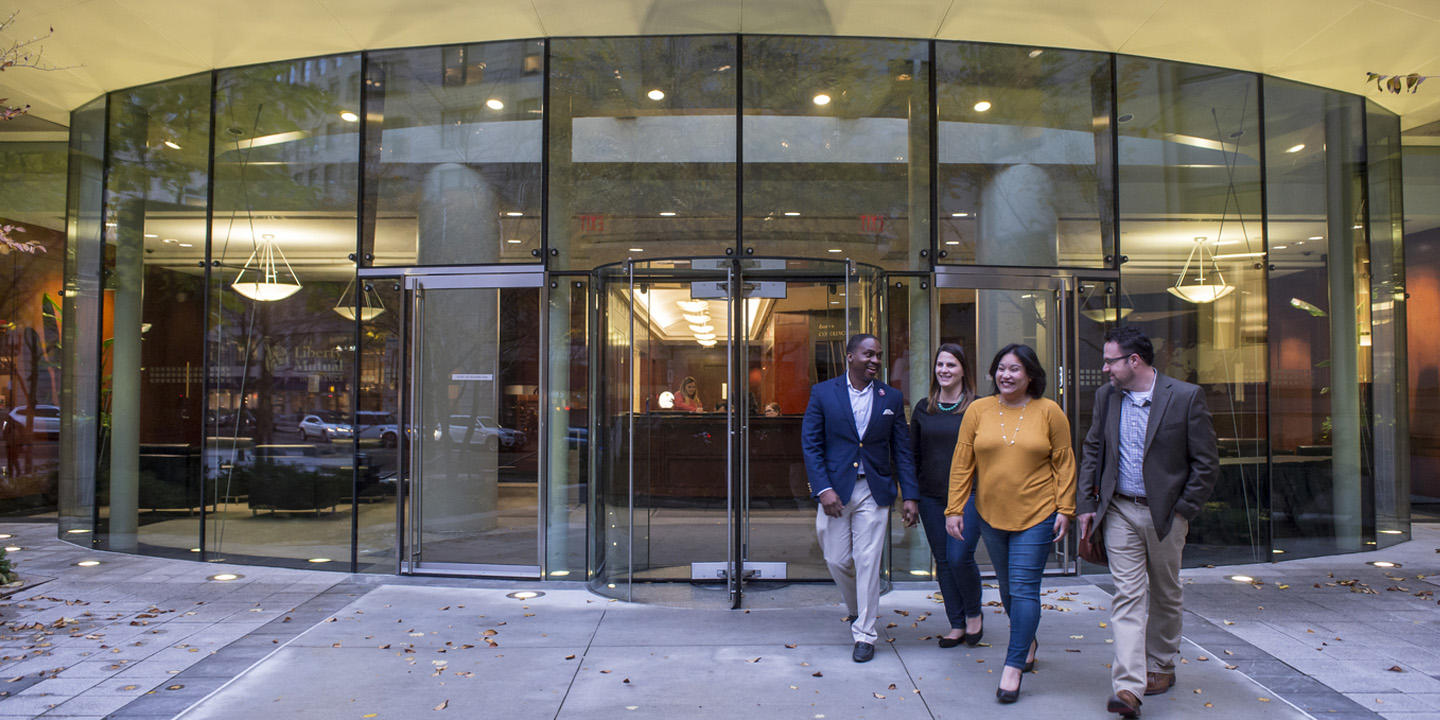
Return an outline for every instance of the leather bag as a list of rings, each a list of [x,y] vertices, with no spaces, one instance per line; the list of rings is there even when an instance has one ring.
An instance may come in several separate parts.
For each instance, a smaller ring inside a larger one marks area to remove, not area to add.
[[[1098,525],[1091,529],[1089,537],[1079,537],[1078,542],[1078,554],[1085,561],[1097,565],[1108,566],[1108,557],[1104,543],[1104,537],[1103,530]]]

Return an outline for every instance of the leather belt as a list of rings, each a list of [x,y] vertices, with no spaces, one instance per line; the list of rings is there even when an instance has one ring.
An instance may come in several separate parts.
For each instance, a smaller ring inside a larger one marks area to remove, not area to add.
[[[1143,496],[1134,496],[1117,492],[1113,494],[1119,498],[1129,500],[1137,504],[1148,507],[1148,499]]]

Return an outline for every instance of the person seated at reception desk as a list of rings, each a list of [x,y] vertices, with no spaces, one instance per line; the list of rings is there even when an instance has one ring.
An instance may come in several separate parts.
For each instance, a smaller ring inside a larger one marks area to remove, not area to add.
[[[765,405],[763,415],[766,417],[778,417],[782,414],[780,406],[778,402],[772,402]]]
[[[705,408],[704,402],[699,396],[697,383],[693,377],[687,376],[682,380],[679,391],[674,397],[674,410],[686,412],[704,412]]]

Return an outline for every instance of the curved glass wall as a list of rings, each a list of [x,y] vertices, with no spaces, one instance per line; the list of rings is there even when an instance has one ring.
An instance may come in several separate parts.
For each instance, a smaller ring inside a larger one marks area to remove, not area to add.
[[[679,257],[718,277],[739,257],[746,287],[661,285],[694,298],[826,309],[848,302],[843,280],[796,285],[781,277],[796,257],[874,266],[883,276],[878,309],[890,383],[919,397],[936,339],[976,339],[985,318],[1043,306],[1045,322],[1023,333],[1052,338],[1057,392],[1082,432],[1099,382],[1099,335],[1118,322],[1139,325],[1155,339],[1160,370],[1204,387],[1221,444],[1222,475],[1192,534],[1189,563],[1232,562],[1360,549],[1404,537],[1409,528],[1408,411],[1398,119],[1358,96],[1212,67],[1063,49],[896,39],[704,35],[675,37],[529,39],[347,54],[232,68],[114,92],[72,113],[63,307],[53,329],[65,351],[58,389],[61,531],[109,549],[377,572],[414,568],[415,519],[488,533],[471,561],[527,577],[596,578],[596,475],[622,438],[594,432],[600,394],[647,377],[704,379],[711,408],[745,427],[792,422],[790,401],[731,403],[722,370],[626,366],[604,354],[627,340],[607,325],[597,267]],[[494,501],[427,510],[406,479],[436,462],[410,456],[416,431],[434,448],[454,443],[451,478],[473,469]],[[418,351],[458,334],[490,337],[445,367],[438,384],[417,386]],[[895,531],[888,572],[897,580],[928,577],[923,537]],[[815,352],[775,341],[733,361],[759,364],[744,383],[764,389],[773,355]],[[833,343],[834,323],[796,311],[779,318]],[[480,404],[435,421],[410,417],[418,392],[426,409]],[[447,305],[427,287],[472,299]],[[703,338],[640,326],[646,336]],[[796,378],[829,376],[799,365]]]

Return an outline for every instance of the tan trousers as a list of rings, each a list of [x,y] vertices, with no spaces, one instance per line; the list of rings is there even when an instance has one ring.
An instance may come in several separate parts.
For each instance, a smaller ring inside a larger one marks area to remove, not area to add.
[[[1178,573],[1189,525],[1184,518],[1176,516],[1166,537],[1158,539],[1148,506],[1116,496],[1104,517],[1104,538],[1116,591],[1111,604],[1111,626],[1114,637],[1115,657],[1112,666],[1112,691],[1128,690],[1143,698],[1148,672],[1173,673],[1181,638],[1182,614],[1182,588]]]
[[[853,641],[874,644],[877,638],[876,627],[880,592],[881,564],[890,508],[877,506],[866,481],[856,483],[850,502],[845,504],[840,517],[834,518],[825,515],[823,507],[817,508],[816,526],[819,543],[830,573],[839,588],[850,615],[857,616],[851,626]]]

